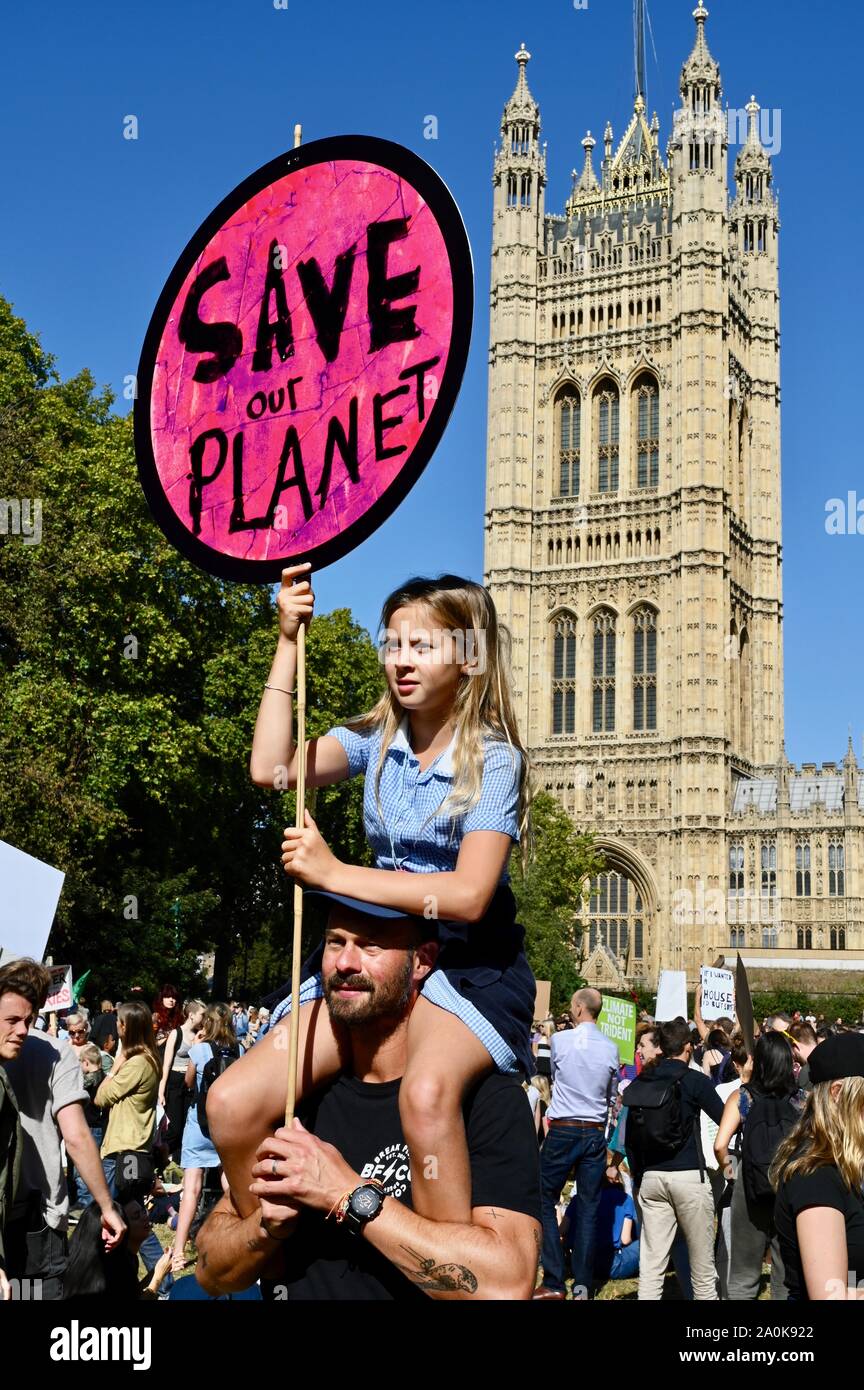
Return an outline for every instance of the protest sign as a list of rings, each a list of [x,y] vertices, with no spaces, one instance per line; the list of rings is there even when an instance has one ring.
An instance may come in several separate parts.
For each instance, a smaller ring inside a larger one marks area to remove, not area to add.
[[[731,971],[703,966],[700,973],[701,993],[701,1012],[703,1020],[707,1022],[723,1017],[731,1019],[734,1015],[734,981]]]
[[[637,1014],[636,1004],[632,1001],[604,995],[602,1008],[596,1024],[602,1033],[617,1045],[622,1063],[633,1063],[635,1056],[635,1034]]]
[[[45,1014],[71,1009],[74,1004],[72,973],[71,966],[62,965],[51,967],[51,984],[48,996],[40,1011]]]
[[[687,1019],[687,1006],[686,975],[685,971],[663,970],[660,974],[655,1009],[655,1020],[660,1023],[680,1017]]]
[[[365,136],[339,136],[300,146],[256,171],[223,200],[195,233],[167,280],[147,332],[137,379],[135,438],[140,478],[154,516],[173,544],[199,566],[221,577],[251,581],[278,581],[285,566],[307,560],[317,569],[341,557],[373,532],[406,496],[438,444],[457,395],[467,358],[473,309],[471,250],[458,209],[441,178],[413,152],[387,141]]]
[[[534,1019],[540,1023],[548,1016],[550,1009],[551,981],[536,980]]]
[[[26,955],[40,961],[44,955],[65,876],[61,871],[0,840],[0,962]]]

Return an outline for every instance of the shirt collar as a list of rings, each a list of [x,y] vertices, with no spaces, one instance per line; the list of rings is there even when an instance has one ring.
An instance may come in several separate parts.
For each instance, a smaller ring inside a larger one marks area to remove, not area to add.
[[[455,732],[450,742],[436,759],[424,772],[446,777],[452,777],[454,772],[454,758],[456,737]],[[408,736],[409,721],[406,713],[400,723],[390,746],[404,751],[412,758],[417,759],[411,748]]]

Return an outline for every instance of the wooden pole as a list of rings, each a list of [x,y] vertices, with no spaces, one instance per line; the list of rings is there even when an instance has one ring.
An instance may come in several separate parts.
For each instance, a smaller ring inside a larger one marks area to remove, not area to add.
[[[300,976],[302,957],[303,893],[301,884],[294,882],[294,918],[292,952],[292,1006],[289,1020],[288,1081],[285,1112],[285,1125],[290,1126],[294,1117],[297,1089],[300,1014],[299,1010]],[[297,636],[296,712],[297,733],[296,737],[297,765],[295,826],[303,829],[306,798],[306,624],[301,622]]]
[[[294,883],[294,920],[292,950],[292,1008],[289,1021],[288,1081],[285,1111],[285,1127],[292,1125],[296,1103],[299,1050],[299,1005],[303,911],[303,895],[301,885]],[[296,805],[295,826],[302,829],[304,825],[306,796],[306,626],[302,622],[297,633],[296,707],[297,735],[296,739],[297,757]],[[294,148],[299,148],[302,142],[302,127],[298,122],[294,128]]]

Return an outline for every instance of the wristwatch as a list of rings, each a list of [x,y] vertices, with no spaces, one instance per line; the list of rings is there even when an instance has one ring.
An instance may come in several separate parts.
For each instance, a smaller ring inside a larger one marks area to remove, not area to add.
[[[360,1235],[366,1225],[379,1215],[386,1195],[378,1185],[364,1183],[352,1191],[343,1210],[343,1219],[349,1231],[356,1235]]]

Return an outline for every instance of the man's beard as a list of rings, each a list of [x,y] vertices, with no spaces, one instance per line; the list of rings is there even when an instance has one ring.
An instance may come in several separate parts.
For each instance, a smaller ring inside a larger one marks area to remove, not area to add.
[[[367,976],[360,974],[345,976],[335,972],[324,980],[323,985],[326,1004],[332,1019],[349,1027],[363,1025],[381,1019],[402,1016],[406,1011],[411,996],[413,967],[413,952],[406,952],[404,965],[401,971],[388,982],[376,984]],[[338,992],[341,988],[367,991],[360,996],[349,998]]]

